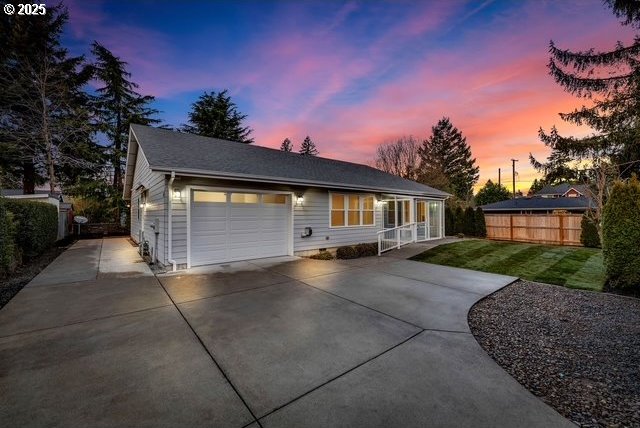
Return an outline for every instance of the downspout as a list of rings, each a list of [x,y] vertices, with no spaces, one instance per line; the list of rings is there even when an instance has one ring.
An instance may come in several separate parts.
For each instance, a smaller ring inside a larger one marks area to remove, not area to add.
[[[169,179],[167,190],[168,188],[168,235],[168,262],[172,264],[172,269],[174,273],[177,269],[177,265],[176,261],[172,257],[172,216],[173,204],[172,185],[175,179],[175,171],[172,171],[170,181]]]

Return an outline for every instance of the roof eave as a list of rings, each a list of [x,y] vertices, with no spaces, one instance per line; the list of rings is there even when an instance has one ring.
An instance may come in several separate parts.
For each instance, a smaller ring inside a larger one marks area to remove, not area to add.
[[[215,178],[227,180],[257,181],[272,184],[299,185],[327,188],[350,189],[364,191],[394,193],[415,196],[421,196],[445,199],[452,196],[443,192],[445,194],[440,194],[407,190],[394,188],[384,188],[363,186],[340,183],[322,182],[310,180],[295,180],[283,177],[272,177],[238,173],[234,174],[228,174],[217,172],[213,172],[205,170],[178,168],[159,167],[150,166],[151,170],[162,173],[169,173],[173,172],[185,176]]]

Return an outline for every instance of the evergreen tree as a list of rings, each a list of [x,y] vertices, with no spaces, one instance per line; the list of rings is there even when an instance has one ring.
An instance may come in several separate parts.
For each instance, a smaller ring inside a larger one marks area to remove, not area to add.
[[[96,59],[94,66],[95,76],[103,86],[97,89],[98,94],[95,98],[95,103],[99,130],[105,133],[110,141],[110,158],[113,168],[113,186],[119,194],[123,187],[122,177],[123,165],[126,156],[129,128],[130,123],[148,125],[158,123],[152,116],[159,112],[149,106],[154,100],[154,96],[143,96],[136,91],[138,85],[130,79],[132,74],[127,71],[127,64],[99,43],[94,41],[92,45],[92,52]]]
[[[439,171],[448,179],[451,189],[455,195],[461,199],[468,201],[472,195],[472,190],[479,177],[479,167],[476,166],[466,139],[458,129],[453,126],[449,118],[443,117],[432,129],[432,134],[430,138],[424,141],[419,150],[420,159],[421,181],[426,184],[431,184],[428,177],[432,171]]]
[[[254,143],[254,139],[249,137],[253,130],[247,126],[242,126],[247,116],[239,112],[236,105],[227,94],[227,89],[217,93],[214,91],[210,93],[205,92],[197,101],[192,104],[192,110],[188,113],[189,123],[182,126],[183,131],[199,135],[244,143]]]
[[[479,206],[475,211],[475,236],[483,238],[487,236],[486,223],[484,213],[482,209]]]
[[[529,190],[529,194],[532,195],[542,190],[546,184],[544,179],[542,179],[538,180],[536,177],[533,182]]]
[[[482,188],[478,192],[475,197],[475,201],[476,205],[480,206],[501,201],[510,199],[511,195],[509,191],[503,186],[488,180]]]
[[[300,154],[305,155],[317,156],[319,153],[315,145],[308,135],[307,135],[301,145],[299,152]]]
[[[286,152],[292,152],[293,150],[293,145],[290,139],[289,138],[285,138],[280,147],[280,150]]]
[[[475,236],[476,232],[475,221],[475,212],[472,207],[468,207],[464,210],[463,221],[463,228],[462,232],[467,236]]]
[[[0,132],[2,173],[21,177],[24,193],[33,193],[36,184],[48,182],[50,191],[58,190],[60,181],[64,179],[64,168],[92,168],[91,160],[84,159],[79,148],[88,147],[95,151],[95,144],[92,138],[93,130],[90,124],[90,101],[83,89],[91,77],[91,68],[86,66],[83,56],[71,57],[66,49],[61,46],[60,41],[68,16],[66,7],[59,5],[48,8],[46,15],[34,16],[2,15],[0,22],[3,35],[0,52]]]
[[[585,51],[574,51],[559,49],[552,40],[549,47],[551,57],[548,68],[555,81],[571,94],[590,100],[591,105],[582,107],[571,112],[559,114],[562,120],[577,125],[586,125],[595,131],[592,135],[580,138],[559,136],[554,127],[549,135],[540,129],[540,138],[545,145],[551,149],[551,157],[566,158],[575,161],[597,161],[604,159],[620,167],[620,176],[628,177],[635,172],[640,172],[640,77],[640,36],[636,36],[633,42],[626,46],[618,42],[613,50],[603,52],[592,49]],[[622,24],[640,28],[640,1],[604,0],[616,16],[623,19]],[[531,161],[536,166],[535,159]]]

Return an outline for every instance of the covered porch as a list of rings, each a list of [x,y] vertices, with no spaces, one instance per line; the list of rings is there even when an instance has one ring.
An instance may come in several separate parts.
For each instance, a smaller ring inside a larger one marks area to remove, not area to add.
[[[383,217],[383,229],[377,233],[378,239],[378,253],[381,254],[392,249],[399,248],[410,243],[444,238],[444,200],[424,197],[411,197],[396,195],[383,195],[381,200]]]

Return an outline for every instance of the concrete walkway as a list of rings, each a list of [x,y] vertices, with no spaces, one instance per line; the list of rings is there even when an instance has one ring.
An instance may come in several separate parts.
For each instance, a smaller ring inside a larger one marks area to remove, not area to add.
[[[437,426],[509,427],[514,426],[574,426],[523,388],[491,360],[470,334],[466,319],[469,308],[479,299],[511,282],[514,278],[403,260],[393,256],[329,262],[286,257],[206,267],[156,277],[140,259],[135,248],[122,238],[78,242],[25,287],[0,313],[0,426],[218,426],[222,427]],[[405,248],[403,256],[424,248]]]

